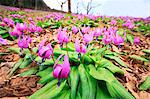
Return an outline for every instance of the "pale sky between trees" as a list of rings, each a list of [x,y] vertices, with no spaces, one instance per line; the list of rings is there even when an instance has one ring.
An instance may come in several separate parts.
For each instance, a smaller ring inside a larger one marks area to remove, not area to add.
[[[92,2],[92,6],[97,6],[91,10],[89,14],[100,15],[118,16],[127,16],[142,17],[146,17],[150,16],[150,0],[93,0]],[[86,12],[85,8],[87,4],[90,0],[71,0],[71,2],[72,12],[75,13],[77,12],[77,3],[78,5],[78,9],[79,13],[86,14]],[[60,3],[64,1],[67,1],[65,0],[44,0],[45,3],[52,8],[59,10],[61,10],[61,8]],[[63,7],[63,10],[66,11],[67,11],[67,2],[66,2]]]

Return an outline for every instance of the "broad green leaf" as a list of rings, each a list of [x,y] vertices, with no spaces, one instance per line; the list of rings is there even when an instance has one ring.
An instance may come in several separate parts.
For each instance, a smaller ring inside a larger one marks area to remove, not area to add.
[[[0,35],[7,33],[7,31],[5,30],[1,30],[0,33]]]
[[[122,66],[124,67],[128,67],[127,66],[120,58],[116,56],[104,55],[106,58],[113,59],[114,60]]]
[[[94,78],[98,80],[102,80],[110,83],[114,81],[115,79],[116,81],[116,79],[110,71],[104,68],[100,68],[99,70],[95,70],[97,69],[92,65],[88,65],[89,69],[90,69],[89,74]]]
[[[101,82],[103,81],[99,82],[97,85],[97,88],[96,99],[113,99],[113,96],[112,98],[108,91],[106,86],[105,82]]]
[[[146,90],[150,89],[150,77],[149,75],[146,79],[139,87],[140,90]]]
[[[23,61],[23,59],[20,59],[13,67],[10,73],[9,72],[9,76],[12,76],[13,74],[19,67],[22,63]]]
[[[150,50],[148,49],[145,49],[141,50],[145,53],[146,53],[150,54]]]
[[[134,39],[133,35],[129,34],[126,34],[126,37],[128,41],[132,44],[133,44],[134,40]]]
[[[120,99],[135,99],[124,87],[118,80],[113,80],[115,81],[110,82],[112,83],[106,82],[107,88],[110,94],[113,98]]]
[[[98,66],[97,68],[99,69],[100,68],[105,68],[109,69],[112,73],[117,73],[115,72],[122,74],[124,74],[123,70],[116,66],[110,61],[104,58],[101,59],[101,60],[97,62]]]
[[[6,34],[1,34],[2,38],[6,38],[10,36],[10,34],[8,33],[4,33]]]
[[[20,54],[20,49],[19,48],[11,47],[7,49],[18,54]]]
[[[130,55],[129,57],[133,59],[140,60],[141,61],[148,62],[150,61],[142,57],[135,55]]]
[[[26,71],[20,74],[19,76],[30,76],[36,73],[37,71],[37,69],[36,68],[32,68],[32,69]]]

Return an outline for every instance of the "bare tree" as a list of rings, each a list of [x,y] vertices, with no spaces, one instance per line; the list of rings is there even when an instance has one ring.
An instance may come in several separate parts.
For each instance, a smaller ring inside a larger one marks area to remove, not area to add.
[[[71,0],[68,0],[68,13],[71,13]]]
[[[77,12],[78,15],[79,13],[79,3],[78,1],[76,6]]]
[[[101,5],[102,4],[93,5],[93,0],[91,0],[86,4],[88,5],[85,5],[82,3],[83,6],[86,11],[86,14],[89,14],[90,12],[91,11],[95,8]]]
[[[62,12],[63,10],[63,6],[67,1],[68,0],[63,1],[59,1],[58,0],[56,1],[60,4],[61,8]]]

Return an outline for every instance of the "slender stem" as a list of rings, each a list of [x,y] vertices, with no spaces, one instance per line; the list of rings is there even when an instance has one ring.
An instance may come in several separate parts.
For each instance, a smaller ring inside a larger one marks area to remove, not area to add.
[[[66,42],[66,51],[69,58],[68,50],[68,47]]]
[[[83,57],[82,59],[82,63],[84,63],[84,55],[84,53],[82,57]],[[81,58],[80,57],[80,59],[81,59]]]
[[[54,56],[54,52],[52,55],[52,59],[55,64]]]

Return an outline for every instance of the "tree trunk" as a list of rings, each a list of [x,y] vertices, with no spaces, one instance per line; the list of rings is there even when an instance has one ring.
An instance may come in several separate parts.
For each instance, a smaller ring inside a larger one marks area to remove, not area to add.
[[[71,13],[71,0],[68,0],[68,13]]]

